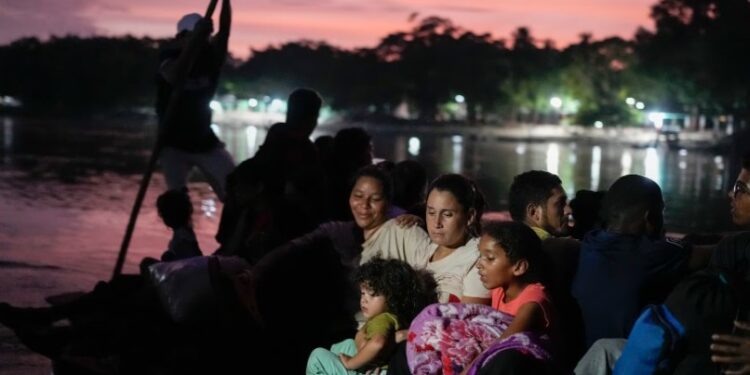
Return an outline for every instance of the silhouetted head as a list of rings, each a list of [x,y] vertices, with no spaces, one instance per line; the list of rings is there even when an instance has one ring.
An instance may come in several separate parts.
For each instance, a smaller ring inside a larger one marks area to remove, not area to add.
[[[174,190],[169,190],[158,197],[156,203],[158,213],[166,225],[173,229],[186,226],[190,226],[193,207],[186,189],[176,189]]]
[[[510,188],[508,200],[510,214],[514,221],[522,222],[530,226],[541,228],[554,235],[564,234],[567,230],[567,197],[562,187],[559,177],[546,171],[532,170],[515,176]]]
[[[588,190],[580,190],[576,192],[575,198],[571,200],[569,205],[571,209],[573,218],[573,226],[571,234],[574,238],[581,239],[588,231],[602,227],[601,212],[601,208],[605,193],[603,192],[596,192]]]
[[[428,196],[426,204],[426,213],[427,229],[431,239],[434,243],[451,248],[462,246],[471,238],[479,235],[481,226],[480,222],[486,203],[483,195],[472,180],[458,174],[446,174],[440,176],[433,181],[428,188]]]
[[[334,162],[341,166],[341,169],[354,171],[364,166],[372,164],[372,145],[370,136],[363,128],[346,128],[337,132],[334,138],[334,148],[333,152]]]
[[[742,227],[750,227],[750,153],[746,153],[742,159],[742,168],[732,188],[729,192],[730,203],[732,219],[735,224]]]
[[[419,162],[411,160],[405,160],[396,164],[392,171],[392,175],[394,186],[394,204],[404,209],[408,210],[413,207],[424,202],[427,182],[427,177],[425,168]]]
[[[191,13],[183,16],[178,22],[176,26],[177,31],[176,36],[177,39],[183,39],[191,33],[193,32],[196,26],[203,18],[200,14],[196,13]],[[211,22],[210,27],[209,36],[213,29],[213,25],[212,21],[208,20]]]
[[[626,175],[615,181],[606,193],[603,202],[603,215],[608,230],[620,233],[647,235],[653,237],[660,237],[663,232],[663,217],[664,203],[660,187],[653,181],[648,178],[638,175]]]
[[[319,94],[315,90],[304,88],[300,88],[293,91],[288,98],[287,108],[286,123],[299,128],[301,132],[305,133],[305,138],[309,137],[312,132],[317,125],[318,117],[322,104],[322,100]]]

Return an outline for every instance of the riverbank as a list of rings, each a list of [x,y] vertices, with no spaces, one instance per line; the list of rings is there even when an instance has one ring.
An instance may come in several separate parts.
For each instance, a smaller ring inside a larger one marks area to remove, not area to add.
[[[479,140],[517,141],[522,142],[578,142],[603,144],[614,143],[640,148],[666,144],[673,147],[689,149],[705,149],[718,148],[730,143],[731,137],[723,133],[711,131],[696,131],[662,132],[650,127],[628,127],[622,126],[597,128],[578,125],[534,124],[518,124],[512,125],[490,124],[473,125],[462,123],[422,123],[414,121],[348,121],[337,119],[331,119],[320,124],[317,130],[323,133],[333,134],[339,129],[347,127],[359,127],[382,133],[412,133],[416,135],[427,134],[431,136],[448,136],[457,135]],[[214,120],[217,124],[234,128],[254,126],[262,128],[270,127],[273,123],[285,121],[281,114],[268,113],[238,112],[214,113]]]
[[[442,135],[459,135],[479,140],[515,141],[524,142],[578,142],[604,144],[613,143],[639,148],[655,146],[662,144],[667,144],[673,147],[689,149],[708,149],[722,147],[730,142],[730,137],[709,131],[697,132],[662,133],[653,128],[619,127],[595,128],[576,125],[533,125],[525,124],[510,126],[453,124],[440,125],[394,124],[360,122],[362,123],[332,124],[327,125],[335,128],[350,126],[360,126],[366,129],[376,129],[381,132],[397,132],[402,133],[406,130],[419,134]]]

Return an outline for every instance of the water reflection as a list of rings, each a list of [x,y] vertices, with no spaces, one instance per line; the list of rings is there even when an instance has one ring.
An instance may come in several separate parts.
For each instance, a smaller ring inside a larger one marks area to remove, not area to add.
[[[3,164],[7,165],[10,164],[11,160],[12,147],[14,139],[13,138],[13,120],[6,116],[3,120]]]
[[[515,149],[515,152],[519,155],[524,155],[526,151],[526,145],[524,144],[518,144]]]
[[[257,144],[258,128],[255,126],[248,126],[245,130],[245,134],[247,145],[248,155],[254,155],[257,149]]]
[[[484,191],[491,210],[506,209],[508,188],[514,176],[530,169],[547,170],[560,176],[569,195],[575,194],[576,187],[597,190],[605,189],[620,176],[633,173],[642,174],[656,181],[662,187],[667,203],[666,221],[670,229],[683,231],[698,230],[725,230],[732,227],[727,210],[726,185],[729,179],[726,152],[684,151],[655,148],[642,149],[612,144],[602,145],[482,140],[452,134],[444,136],[410,131],[381,133],[371,130],[377,156],[397,162],[411,157],[424,165],[430,178],[447,172],[464,173],[476,179]],[[66,201],[73,205],[98,206],[91,197],[103,194],[114,197],[120,197],[135,193],[140,175],[144,170],[154,139],[156,125],[153,120],[108,120],[107,125],[62,121],[53,123],[30,119],[2,118],[3,164],[12,173],[3,176],[6,183],[0,187],[0,197],[10,189],[24,196],[57,196],[60,190],[48,190],[46,179],[55,179],[67,184],[78,193]],[[241,126],[230,124],[221,126],[222,139],[233,156],[239,162],[253,155],[265,138],[266,128]],[[114,191],[103,191],[102,178],[113,171],[133,180]],[[196,212],[203,212],[203,217],[216,217],[217,203],[204,200],[211,198],[210,194],[196,201]]]
[[[592,149],[591,179],[591,191],[598,191],[600,182],[601,162],[601,146],[594,146]]]
[[[632,157],[630,151],[626,151],[622,153],[621,164],[622,169],[621,176],[631,174],[632,162]]]
[[[650,147],[646,149],[646,156],[644,160],[644,166],[645,170],[644,175],[652,180],[661,186],[661,182],[660,163],[659,156],[656,148]]]
[[[408,143],[408,151],[410,155],[415,156],[419,156],[421,144],[420,139],[416,137],[410,137]]]
[[[451,172],[456,173],[462,173],[463,150],[464,152],[463,141],[463,137],[459,135],[455,135],[451,137],[452,143],[452,154]]]
[[[555,143],[550,143],[547,150],[546,157],[546,168],[548,172],[555,174],[559,174],[559,146]]]

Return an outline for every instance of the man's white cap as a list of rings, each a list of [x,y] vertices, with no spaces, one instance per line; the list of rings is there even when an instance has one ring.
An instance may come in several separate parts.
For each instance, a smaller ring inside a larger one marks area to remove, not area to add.
[[[203,19],[201,15],[196,13],[191,13],[182,17],[177,24],[177,32],[178,34],[184,31],[192,31],[199,20]]]

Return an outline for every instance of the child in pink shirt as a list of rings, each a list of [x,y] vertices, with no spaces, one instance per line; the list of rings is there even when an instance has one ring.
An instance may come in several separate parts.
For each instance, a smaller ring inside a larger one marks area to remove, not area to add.
[[[534,232],[526,225],[514,222],[492,222],[485,225],[479,245],[480,257],[477,262],[480,278],[484,286],[492,291],[492,307],[500,311],[514,316],[512,323],[501,335],[501,339],[516,333],[526,331],[549,332],[552,324],[552,306],[545,288],[541,283],[541,270],[543,255],[541,248],[541,242]]]

